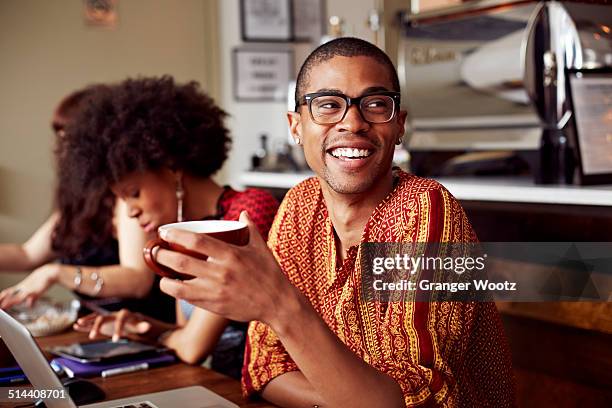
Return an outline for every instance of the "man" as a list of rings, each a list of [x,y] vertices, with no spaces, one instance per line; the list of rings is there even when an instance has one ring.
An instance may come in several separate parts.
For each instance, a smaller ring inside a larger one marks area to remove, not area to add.
[[[440,184],[391,169],[394,146],[402,141],[406,112],[399,109],[399,83],[393,65],[381,50],[360,39],[341,38],[322,45],[307,58],[298,76],[296,90],[296,112],[288,113],[289,126],[297,143],[303,145],[306,161],[317,175],[290,190],[280,208],[271,231],[267,249],[246,215],[241,218],[250,225],[251,241],[247,247],[233,247],[209,238],[173,231],[163,238],[211,256],[209,263],[160,249],[157,261],[179,271],[187,271],[198,278],[183,282],[163,279],[163,291],[235,320],[251,320],[243,374],[243,387],[247,395],[258,394],[280,406],[399,407],[406,405],[479,406],[513,406],[511,365],[496,307],[489,303],[364,302],[361,296],[360,242],[471,242],[476,238],[459,204]]]

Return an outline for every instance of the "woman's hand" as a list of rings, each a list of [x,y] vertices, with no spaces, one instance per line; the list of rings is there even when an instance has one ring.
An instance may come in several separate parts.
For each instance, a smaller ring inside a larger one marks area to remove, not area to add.
[[[94,339],[101,335],[111,337],[114,342],[123,337],[131,335],[143,336],[151,331],[152,325],[145,316],[139,313],[132,312],[126,309],[122,309],[118,312],[111,313],[107,315],[102,315],[95,313],[80,318],[73,326],[74,329],[81,332],[89,332],[89,338]]]
[[[18,284],[12,287],[3,290],[0,294],[0,308],[5,309],[20,303],[25,302],[28,307],[31,307],[37,299],[47,291],[53,284],[57,282],[61,265],[52,263],[41,266],[33,271],[23,280]]]

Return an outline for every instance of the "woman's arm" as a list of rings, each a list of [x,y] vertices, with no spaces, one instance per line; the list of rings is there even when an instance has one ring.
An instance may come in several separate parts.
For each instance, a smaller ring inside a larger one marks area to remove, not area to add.
[[[24,244],[0,244],[0,270],[5,271],[26,271],[34,269],[54,259],[56,255],[51,248],[51,238],[59,217],[58,213],[54,212],[38,229]]]
[[[218,315],[200,308],[195,307],[191,316],[185,325],[174,330],[166,336],[162,336],[161,342],[167,347],[174,350],[179,358],[183,361],[189,364],[197,364],[206,358],[213,350],[230,321]]]
[[[55,278],[57,282],[68,288],[87,295],[97,297],[119,297],[142,298],[149,293],[154,282],[154,274],[146,265],[141,251],[150,237],[142,229],[136,220],[128,217],[126,205],[121,199],[116,201],[114,221],[116,226],[120,264],[98,267],[63,265],[59,265]],[[81,279],[77,278],[79,268],[81,272]],[[99,282],[100,277],[103,283]],[[80,285],[76,284],[80,281]]]
[[[120,264],[100,267],[67,265],[55,263],[44,265],[34,271],[25,279],[13,287],[3,290],[0,294],[0,308],[6,308],[25,301],[31,304],[54,284],[58,283],[72,290],[94,297],[111,297],[142,298],[148,294],[154,282],[154,273],[146,266],[142,254],[142,249],[149,238],[140,227],[137,221],[128,217],[126,207],[122,200],[118,200],[115,209],[115,222],[119,244],[119,252]]]

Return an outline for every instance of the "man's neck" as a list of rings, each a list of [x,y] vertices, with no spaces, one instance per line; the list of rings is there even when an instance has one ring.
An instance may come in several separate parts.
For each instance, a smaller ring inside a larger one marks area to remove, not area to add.
[[[393,178],[391,173],[387,180],[376,183],[373,188],[364,193],[352,194],[346,194],[338,193],[331,189],[325,181],[321,181],[322,191],[330,218],[337,237],[337,251],[343,261],[346,256],[346,251],[351,247],[360,243],[362,235],[366,225],[374,210],[378,205],[391,191],[393,187]]]

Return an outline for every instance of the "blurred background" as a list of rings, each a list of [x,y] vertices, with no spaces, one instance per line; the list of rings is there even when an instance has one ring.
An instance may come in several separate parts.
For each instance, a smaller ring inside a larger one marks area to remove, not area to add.
[[[50,215],[54,188],[53,135],[49,124],[54,107],[64,95],[87,84],[118,81],[128,77],[170,74],[180,82],[195,80],[230,114],[228,122],[234,144],[226,165],[216,177],[222,185],[266,187],[281,198],[287,189],[309,176],[300,152],[288,137],[285,112],[293,109],[292,83],[305,56],[322,42],[341,35],[362,37],[387,51],[397,67],[402,85],[402,103],[411,116],[404,144],[396,150],[396,164],[419,175],[438,178],[463,204],[481,241],[612,241],[612,8],[607,1],[577,1],[335,0],[53,0],[0,0],[0,222],[0,242],[23,242]],[[521,406],[604,406],[612,400],[612,308],[608,302],[498,303],[512,347]],[[1,288],[22,278],[21,274],[0,276]]]

